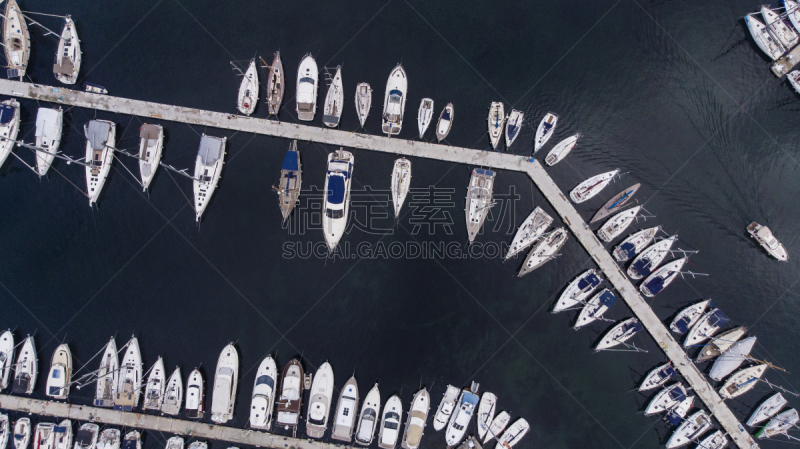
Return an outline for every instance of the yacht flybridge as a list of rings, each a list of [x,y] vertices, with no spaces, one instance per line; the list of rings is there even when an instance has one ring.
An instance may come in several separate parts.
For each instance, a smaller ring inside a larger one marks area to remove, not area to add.
[[[365,398],[361,410],[355,436],[355,443],[364,446],[369,446],[373,440],[378,421],[378,417],[381,407],[380,391],[377,382],[368,393]]]
[[[307,54],[302,60],[298,69],[298,76],[296,88],[296,110],[299,120],[304,121],[312,121],[316,112],[317,95],[318,87],[318,68],[316,62],[310,54]]]
[[[249,116],[254,112],[258,99],[259,85],[258,74],[256,68],[256,61],[254,57],[250,62],[247,70],[243,76],[238,93],[237,102],[237,109],[243,114]]]
[[[110,171],[114,156],[114,150],[116,131],[116,126],[113,122],[104,120],[91,120],[84,128],[85,136],[87,140],[86,149],[85,161],[87,165],[85,168],[87,185],[87,191],[90,206],[96,203],[105,183]]]
[[[285,89],[285,79],[283,66],[280,57],[280,53],[276,52],[271,66],[265,66],[269,71],[267,82],[267,93],[266,100],[268,104],[269,114],[277,116],[279,113]]]
[[[351,153],[341,149],[328,155],[328,168],[325,183],[325,195],[323,203],[323,228],[325,240],[330,252],[334,251],[346,228],[349,213],[351,180],[354,166],[354,157]]]
[[[119,369],[119,361],[115,341],[113,336],[107,344],[101,360],[99,368],[96,374],[96,393],[94,402],[94,406],[99,407],[112,407],[114,404],[114,397],[113,390],[116,383]]]
[[[158,168],[162,154],[164,135],[163,127],[160,125],[145,124],[144,123],[140,129],[139,167],[144,192],[147,190]]]
[[[40,177],[45,175],[49,169],[59,149],[62,135],[63,119],[63,110],[59,107],[54,109],[41,107],[37,110],[36,129],[35,133],[36,137],[35,144],[38,149],[36,152],[36,169]]]
[[[185,396],[185,408],[186,416],[191,419],[202,419],[204,412],[204,380],[200,371],[196,367],[190,374],[186,385]]]
[[[115,390],[114,410],[131,411],[138,405],[142,382],[142,363],[140,350],[137,338],[132,337],[127,344],[127,348],[120,365]]]
[[[8,78],[14,78],[19,77],[21,82],[25,76],[30,55],[30,47],[31,43],[28,28],[24,18],[23,14],[15,0],[7,0],[6,5],[3,23],[3,46],[5,53],[7,64],[7,74]]]
[[[18,101],[14,99],[9,99],[0,103],[0,165],[2,165],[8,157],[13,149],[19,131],[20,115],[20,105]]]
[[[276,419],[277,425],[285,430],[292,429],[292,436],[296,436],[296,429],[299,421],[303,395],[304,385],[304,374],[302,366],[297,359],[293,359],[284,367],[281,377],[281,384],[280,395],[277,401]]]
[[[492,198],[495,175],[494,171],[479,168],[475,168],[472,173],[466,197],[466,222],[469,242],[473,242],[481,228],[486,217],[489,208],[494,206]]]
[[[407,80],[406,73],[399,63],[391,72],[387,81],[385,93],[382,120],[382,131],[390,136],[399,134],[401,130],[407,94]]]
[[[65,84],[75,84],[80,69],[82,58],[79,41],[74,23],[68,14],[64,19],[64,25],[56,52],[53,70],[55,76],[57,80]]]
[[[195,166],[193,185],[196,217],[196,221],[199,222],[211,198],[217,187],[224,161],[225,149],[227,137],[222,138],[210,136],[202,134]]]
[[[67,344],[61,344],[56,349],[53,354],[51,361],[51,365],[47,380],[46,389],[46,395],[58,399],[66,399],[69,393],[72,371],[72,357],[71,352]]]
[[[430,408],[430,396],[426,389],[422,388],[414,396],[409,410],[404,435],[401,444],[402,449],[417,449],[420,445]]]
[[[221,352],[217,363],[214,380],[211,409],[211,421],[222,424],[232,420],[238,381],[239,359],[238,352],[232,343],[225,346]]]
[[[327,361],[316,371],[310,391],[309,403],[306,422],[306,434],[312,438],[321,438],[326,431],[332,403],[334,380],[334,374],[331,366]]]
[[[382,413],[382,417],[378,439],[378,446],[383,449],[394,449],[398,440],[402,418],[403,409],[400,398],[395,394],[388,399],[385,405]]]
[[[352,440],[353,431],[356,425],[356,420],[359,400],[358,387],[355,377],[353,375],[345,384],[341,391],[337,403],[332,430],[331,438],[336,440],[343,441],[349,444]]]
[[[344,101],[344,97],[341,70],[341,66],[337,66],[335,75],[331,78],[329,88],[326,97],[323,110],[323,122],[326,126],[334,128],[338,126],[341,118]]]
[[[273,421],[273,412],[276,394],[277,376],[277,366],[274,360],[271,356],[266,356],[259,366],[257,371],[252,394],[249,423],[252,428],[262,430],[270,431]]]

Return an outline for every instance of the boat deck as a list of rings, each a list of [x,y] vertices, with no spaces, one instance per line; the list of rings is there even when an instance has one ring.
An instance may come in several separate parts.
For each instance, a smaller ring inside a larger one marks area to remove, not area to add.
[[[771,68],[772,72],[779,78],[784,76],[790,72],[800,61],[800,44],[788,52],[774,63]]]

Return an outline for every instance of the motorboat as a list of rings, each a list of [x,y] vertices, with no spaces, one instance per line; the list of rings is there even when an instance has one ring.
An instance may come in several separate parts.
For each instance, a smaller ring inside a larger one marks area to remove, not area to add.
[[[73,435],[72,422],[68,418],[60,422],[53,430],[54,438],[52,447],[55,449],[72,449]]]
[[[478,407],[477,418],[477,431],[479,439],[483,439],[486,435],[496,412],[497,400],[496,395],[490,392],[484,392],[481,397],[481,400]]]
[[[434,103],[433,99],[429,98],[422,98],[420,106],[418,112],[418,123],[419,135],[420,139],[422,139],[427,129],[431,123],[433,114],[434,107]]]
[[[148,409],[161,411],[165,394],[166,382],[165,384],[166,376],[162,357],[159,357],[151,369],[144,390],[144,402],[143,407],[146,411]]]
[[[99,407],[112,407],[114,404],[114,390],[119,369],[119,362],[116,344],[113,336],[106,345],[96,376],[96,393],[93,405]]]
[[[141,436],[140,431],[133,430],[127,433],[126,433],[123,439],[121,449],[142,449]]]
[[[752,427],[756,426],[769,419],[779,412],[788,402],[781,393],[776,393],[770,397],[765,401],[755,410],[746,423],[748,426]]]
[[[792,30],[790,26],[784,22],[780,15],[769,8],[768,6],[762,5],[761,12],[765,25],[771,33],[787,50],[792,48],[798,44],[798,36],[796,32]]]
[[[734,328],[720,334],[713,338],[703,347],[695,361],[695,363],[699,363],[710,360],[718,356],[741,338],[746,333],[746,327],[740,327]]]
[[[35,137],[36,135],[35,146],[38,148],[36,152],[36,169],[40,177],[46,174],[59,150],[62,135],[63,119],[63,111],[60,107],[56,109],[40,107],[37,112]]]
[[[403,410],[401,401],[398,395],[394,394],[388,399],[383,410],[378,439],[378,447],[385,449],[394,449],[400,436],[400,428]]]
[[[624,240],[614,249],[613,254],[615,259],[620,262],[624,262],[633,258],[638,254],[640,254],[643,249],[648,246],[660,229],[660,225],[655,227],[645,229],[632,234]]]
[[[506,427],[510,420],[510,416],[507,412],[503,411],[496,416],[489,427],[485,437],[484,436],[483,443],[485,444],[497,437],[501,436],[503,431]]]
[[[239,89],[237,99],[237,109],[243,114],[248,116],[253,113],[258,100],[259,86],[258,74],[256,68],[256,61],[254,57],[250,62],[248,68],[244,74]]]
[[[296,88],[296,110],[299,120],[304,121],[313,121],[316,111],[318,84],[318,68],[316,62],[310,54],[306,54],[299,65],[298,72],[298,78]]]
[[[269,69],[269,74],[267,78],[267,85],[266,102],[268,103],[269,115],[278,115],[280,110],[285,89],[285,79],[283,66],[280,57],[280,53],[276,51],[271,65],[264,67]]]
[[[86,82],[82,85],[84,86],[84,91],[89,93],[93,93],[102,95],[106,95],[108,94],[108,90],[104,87],[100,85],[92,83]]]
[[[328,362],[324,362],[317,370],[313,378],[313,382],[311,386],[306,422],[306,433],[309,438],[321,438],[326,430],[332,402],[332,398],[334,386],[334,374],[331,366]]]
[[[360,124],[363,129],[371,108],[372,96],[372,91],[371,87],[368,83],[362,82],[357,85],[355,99],[356,109]]]
[[[239,367],[239,357],[238,352],[232,342],[224,347],[219,356],[215,372],[211,409],[211,418],[212,422],[223,424],[229,421],[233,416],[238,381]]]
[[[0,102],[0,165],[4,164],[14,147],[19,130],[20,118],[20,103],[15,99],[11,99]]]
[[[602,338],[595,348],[596,351],[605,350],[623,344],[644,328],[637,318],[630,318],[613,326]]]
[[[332,430],[331,438],[335,440],[343,441],[347,443],[351,443],[354,429],[356,425],[359,398],[357,381],[353,375],[345,384],[341,390],[337,404]]]
[[[572,151],[581,135],[580,132],[576,134],[566,138],[561,141],[552,148],[545,158],[545,163],[549,166],[553,166],[562,160]]]
[[[202,134],[195,166],[193,185],[196,221],[199,222],[207,206],[217,187],[224,161],[225,149],[227,137],[221,138]]]
[[[796,409],[790,409],[779,414],[770,420],[768,424],[761,429],[755,436],[760,439],[769,438],[778,435],[787,435],[788,430],[789,430],[796,426],[800,418]]]
[[[636,281],[652,274],[653,272],[670,253],[674,243],[678,238],[677,234],[653,244],[648,248],[635,258],[627,270],[627,275]]]
[[[35,428],[32,449],[55,449],[54,446],[55,437],[54,433],[55,423],[47,423],[39,422]]]
[[[324,188],[326,193],[324,197],[323,206],[324,213],[323,222],[324,237],[330,253],[336,248],[345,231],[349,214],[351,185],[354,166],[354,158],[353,154],[340,148],[339,150],[328,155],[328,166]]]
[[[11,370],[13,364],[15,345],[13,334],[9,329],[0,334],[0,390],[8,389]]]
[[[177,415],[180,411],[183,400],[184,391],[182,378],[180,368],[177,366],[167,381],[161,408],[162,413],[169,415]]]
[[[574,324],[574,329],[577,330],[582,327],[600,319],[610,306],[616,302],[617,298],[609,289],[604,289],[598,293],[590,300],[585,304]]]
[[[13,438],[12,440],[13,444],[13,449],[27,449],[30,441],[31,433],[31,423],[30,418],[24,417],[18,419],[14,425]],[[81,449],[85,448],[77,448]]]
[[[47,396],[57,399],[66,399],[69,394],[72,371],[72,354],[67,344],[61,344],[55,350],[52,357],[46,385],[46,392]]]
[[[584,181],[574,188],[570,193],[570,197],[574,203],[582,203],[595,196],[607,186],[619,172],[619,169],[593,176]]]
[[[448,385],[441,401],[433,418],[433,424],[434,430],[439,431],[445,428],[453,412],[460,393],[460,389],[452,385]]]
[[[718,430],[719,431],[714,432],[705,438],[698,444],[697,448],[702,449],[722,449],[728,446],[728,439],[722,431]]]
[[[505,133],[506,148],[509,148],[513,143],[519,134],[520,131],[523,124],[524,113],[518,110],[512,109],[511,113],[510,113],[506,122]]]
[[[751,14],[746,15],[744,19],[750,33],[758,47],[768,56],[773,60],[777,60],[784,54],[786,50],[780,42],[772,36],[762,22],[755,17],[755,14],[751,13]]]
[[[641,184],[637,183],[623,190],[615,195],[603,205],[599,211],[594,215],[590,221],[590,224],[601,220],[613,213],[622,210],[630,201],[641,186]]]
[[[31,44],[29,32],[23,13],[15,0],[7,0],[4,17],[3,36],[3,46],[5,53],[7,64],[7,76],[9,79],[19,77],[20,81],[24,81],[25,76],[29,61]]]
[[[701,317],[699,321],[689,331],[682,345],[686,348],[692,347],[707,340],[712,337],[718,332],[720,328],[729,322],[729,318],[721,311],[716,307]]]
[[[277,403],[276,419],[277,425],[282,427],[285,430],[292,429],[294,437],[300,416],[304,386],[304,374],[302,366],[297,359],[292,359],[283,369],[281,377],[281,388]]]
[[[142,182],[143,190],[147,190],[158,168],[162,155],[164,135],[163,127],[159,125],[148,124],[144,123],[140,129],[139,165]]]
[[[420,445],[430,408],[430,396],[426,389],[423,388],[416,392],[412,399],[408,414],[405,430],[401,444],[402,449],[417,449]]]
[[[740,370],[733,374],[723,385],[719,391],[720,395],[723,399],[731,399],[739,396],[751,390],[756,386],[757,382],[763,375],[769,365],[765,363],[763,363]]]
[[[783,0],[784,7],[787,18],[788,18],[795,30],[800,30],[800,7],[795,0]]]
[[[521,277],[540,267],[555,257],[562,246],[566,243],[568,236],[566,229],[564,227],[560,227],[542,236],[530,251],[517,276]]]
[[[250,417],[249,422],[251,428],[269,431],[272,425],[277,381],[277,366],[273,358],[269,355],[263,359],[258,368],[251,398]]]
[[[338,126],[341,118],[344,102],[344,96],[341,70],[341,66],[337,66],[335,75],[331,78],[323,109],[323,123],[327,126],[333,128]]]
[[[649,372],[642,382],[638,390],[640,392],[649,390],[663,386],[668,381],[677,375],[677,374],[671,362],[669,362],[655,368]]]
[[[741,364],[750,359],[749,355],[758,338],[750,337],[737,342],[732,345],[716,359],[709,373],[709,377],[718,382],[741,366]]]
[[[589,269],[570,282],[564,291],[560,296],[553,309],[552,313],[560,312],[571,308],[577,305],[585,302],[598,286],[602,283],[603,279],[596,269]]]
[[[109,175],[114,156],[115,147],[116,127],[115,123],[105,120],[91,120],[88,124],[84,126],[84,130],[87,141],[84,161],[86,165],[85,169],[87,185],[87,192],[89,196],[90,206],[96,202]]]
[[[173,436],[167,440],[165,447],[165,449],[184,449],[185,443],[183,438],[178,436]]]
[[[685,257],[669,262],[657,270],[645,279],[639,287],[640,292],[647,297],[653,297],[671,284],[680,272],[681,269],[688,259]]]
[[[121,433],[119,429],[107,428],[100,434],[97,442],[96,449],[120,449]]]
[[[644,412],[645,416],[648,416],[663,412],[673,407],[686,399],[686,391],[684,387],[681,383],[676,383],[664,388],[657,394],[653,398],[648,404]]]
[[[787,75],[787,79],[790,83],[793,88],[794,88],[795,92],[800,93],[800,70],[791,70]]]
[[[632,208],[618,213],[607,221],[597,232],[598,237],[605,242],[609,242],[617,237],[632,224],[641,209],[641,206],[636,206]]]
[[[387,81],[384,100],[384,104],[382,116],[382,131],[390,136],[399,134],[402,127],[402,123],[407,94],[407,80],[406,73],[399,63],[391,72]]]
[[[98,425],[94,423],[84,423],[79,428],[75,436],[75,440],[74,449],[95,449],[97,445],[100,430]]]
[[[491,145],[496,150],[502,136],[506,117],[504,111],[504,106],[502,102],[492,102],[489,111],[487,120],[488,124],[488,129]]]
[[[784,247],[774,236],[768,227],[760,225],[754,222],[747,226],[748,233],[772,256],[781,261],[788,261],[788,253]]]
[[[297,141],[293,140],[288,151],[285,155],[281,170],[281,175],[278,188],[275,189],[278,195],[279,205],[284,222],[288,218],[298,201],[301,190],[302,178],[302,167],[299,152],[297,149]]]
[[[534,140],[534,153],[541,149],[544,145],[552,136],[556,126],[558,117],[555,113],[548,112],[538,126]]]
[[[480,168],[473,169],[467,192],[465,212],[468,235],[469,242],[473,242],[484,222],[489,208],[493,207],[494,204],[492,199],[494,182],[496,175],[494,171]]]
[[[126,345],[127,349],[121,361],[117,378],[115,391],[114,410],[131,411],[138,405],[142,382],[142,363],[140,350],[137,338],[132,337]]]
[[[479,399],[477,395],[468,389],[464,389],[461,393],[457,406],[450,418],[446,431],[445,437],[448,447],[453,447],[457,445],[464,439],[471,420],[479,403]],[[498,446],[502,447],[501,443],[502,437],[498,442]]]
[[[542,209],[537,206],[522,223],[519,227],[510,245],[504,260],[507,260],[526,249],[536,241],[547,229],[553,223],[553,218]]]
[[[679,312],[678,313],[670,324],[670,329],[674,332],[680,334],[684,334],[687,332],[694,326],[704,313],[711,300],[703,300],[686,307]]]
[[[409,191],[411,178],[411,162],[405,158],[400,158],[395,161],[391,179],[392,199],[394,207],[395,218],[399,218],[399,213]]]
[[[28,336],[23,342],[20,349],[14,369],[15,375],[12,387],[12,393],[19,394],[25,394],[29,395],[33,393],[38,373],[38,363],[33,336]]]
[[[705,411],[698,411],[683,421],[679,427],[675,431],[668,441],[666,447],[670,449],[684,446],[692,442],[696,441],[706,432],[711,428],[711,421]]]
[[[355,436],[355,443],[364,446],[369,446],[373,440],[378,421],[378,413],[380,412],[381,400],[377,382],[368,393],[365,398],[361,410]]]
[[[530,428],[529,423],[524,418],[520,418],[512,424],[504,431],[502,435],[498,437],[496,448],[503,448],[508,449],[512,448],[526,435]]]
[[[454,108],[452,103],[448,103],[442,111],[438,120],[437,125],[436,132],[437,142],[440,142],[445,139],[451,130],[454,118]]]
[[[187,417],[191,419],[201,419],[204,414],[204,380],[201,372],[196,367],[190,374],[186,385],[185,394],[185,412]]]

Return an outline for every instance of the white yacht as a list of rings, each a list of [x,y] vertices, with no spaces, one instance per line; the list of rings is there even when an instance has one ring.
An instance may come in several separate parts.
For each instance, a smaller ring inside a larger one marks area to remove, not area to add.
[[[345,384],[341,390],[338,401],[333,423],[331,438],[335,440],[343,441],[350,444],[352,440],[353,431],[356,425],[359,398],[358,391],[358,386],[355,378],[353,375]]]
[[[774,38],[763,23],[755,17],[755,14],[749,14],[745,16],[745,21],[750,32],[755,42],[762,51],[773,60],[777,60],[784,54],[786,50],[778,40]]]
[[[238,93],[237,100],[237,109],[243,114],[248,116],[253,113],[258,100],[259,86],[258,74],[256,68],[256,61],[254,57],[250,62],[247,70],[243,76]]]
[[[753,389],[757,384],[757,380],[761,378],[769,365],[765,363],[743,369],[733,374],[723,385],[719,391],[720,395],[723,399],[731,399],[739,396]]]
[[[661,390],[648,404],[644,413],[647,416],[663,412],[677,405],[681,402],[686,399],[686,391],[681,383],[675,383]]]
[[[74,449],[95,449],[97,444],[99,433],[99,425],[92,423],[84,423],[79,428],[75,436],[75,440]]]
[[[364,446],[369,446],[373,440],[378,421],[378,414],[381,408],[381,400],[377,382],[368,393],[365,398],[361,410],[355,436],[355,443]]]
[[[64,25],[56,52],[54,65],[53,69],[56,79],[62,83],[71,85],[76,83],[82,60],[82,54],[80,48],[80,44],[74,23],[69,15],[64,18]]]
[[[142,449],[141,436],[140,431],[133,430],[127,433],[126,433],[123,439],[121,449]]]
[[[38,363],[34,341],[32,336],[28,336],[23,342],[14,367],[15,374],[12,389],[12,393],[19,394],[32,394],[34,389],[38,373]]]
[[[408,193],[410,187],[411,173],[411,162],[405,158],[400,158],[395,161],[391,180],[392,196],[393,205],[394,205],[395,218],[399,218],[399,213]]]
[[[53,431],[54,435],[53,445],[53,449],[72,449],[73,434],[72,423],[68,418],[60,422],[59,425],[55,426]]]
[[[627,270],[627,275],[633,279],[638,280],[651,275],[653,272],[670,253],[671,255],[671,249],[674,243],[678,239],[678,235],[673,235],[654,244],[645,250],[638,256],[633,261]]]
[[[427,129],[431,123],[433,114],[434,102],[431,98],[422,98],[420,106],[418,112],[418,123],[419,135],[420,139],[422,139]]]
[[[36,152],[36,164],[37,172],[40,177],[45,175],[49,169],[59,149],[62,135],[63,119],[63,111],[60,107],[55,109],[40,107],[37,112],[35,137],[36,135],[35,145],[39,148]]]
[[[630,318],[615,325],[603,336],[601,340],[595,348],[596,351],[606,350],[624,343],[644,328],[636,318]]]
[[[467,192],[465,212],[468,235],[469,242],[473,242],[481,228],[489,210],[494,204],[492,200],[493,186],[496,175],[494,171],[479,168],[475,168],[472,173]]]
[[[184,449],[185,443],[185,442],[183,438],[178,436],[175,436],[168,439],[165,446],[165,449]]]
[[[704,300],[686,307],[679,312],[670,324],[670,329],[674,332],[680,334],[684,334],[689,331],[704,313],[711,300]]]
[[[705,411],[698,411],[683,421],[670,438],[666,445],[667,449],[677,448],[698,440],[703,434],[711,428],[711,421]]]
[[[681,269],[688,259],[685,257],[669,262],[657,270],[645,279],[639,287],[640,292],[647,297],[653,297],[673,282],[675,278],[679,275]]]
[[[500,413],[493,419],[483,440],[484,445],[485,444],[497,437],[501,436],[503,431],[506,427],[510,420],[510,415],[504,411]]]
[[[210,136],[203,134],[201,139],[195,166],[193,185],[196,217],[198,223],[217,187],[224,161],[226,137],[221,138]]]
[[[298,69],[298,75],[296,87],[296,110],[299,120],[304,121],[313,121],[316,111],[318,84],[318,68],[316,62],[310,54],[306,54],[306,56],[302,59]]]
[[[454,447],[462,441],[466,434],[467,429],[478,405],[479,399],[477,395],[468,389],[464,389],[462,392],[455,410],[451,417],[447,427],[445,436],[446,442],[449,447]]]
[[[96,393],[94,402],[94,406],[101,407],[112,407],[114,403],[114,395],[113,391],[116,383],[119,367],[119,361],[115,341],[113,336],[107,344],[96,375]]]
[[[760,439],[767,438],[778,435],[783,435],[788,436],[788,431],[793,428],[795,428],[800,418],[796,409],[789,409],[779,414],[769,421],[767,425],[762,428],[755,436]]]
[[[771,255],[780,261],[788,261],[788,254],[785,248],[774,236],[768,227],[760,225],[754,222],[747,226],[748,233]]]
[[[120,449],[120,445],[121,433],[118,429],[108,428],[103,430],[99,437],[97,442],[96,449]]]
[[[724,352],[745,335],[747,329],[743,326],[734,328],[720,334],[712,338],[702,349],[695,360],[695,363],[699,363],[710,360],[718,356]]]
[[[529,431],[530,427],[528,423],[525,419],[521,418],[508,427],[502,435],[498,437],[496,448],[512,449],[526,434]]]
[[[11,99],[0,102],[0,165],[4,164],[14,147],[19,130],[20,118],[20,103],[15,99]]]
[[[610,306],[616,302],[617,298],[609,289],[603,289],[585,304],[574,324],[573,328],[577,330],[600,319]]]
[[[338,126],[341,118],[344,101],[344,97],[341,70],[341,66],[337,66],[335,75],[334,75],[330,82],[323,109],[323,122],[326,126],[334,128]]]
[[[451,130],[454,118],[454,108],[452,103],[448,103],[442,111],[438,120],[436,130],[437,142],[440,142],[445,139]]]
[[[551,313],[555,313],[569,309],[581,303],[585,303],[585,301],[604,280],[595,269],[589,269],[578,276],[572,281],[568,285],[564,291],[560,296]]]
[[[496,150],[502,136],[506,117],[504,111],[504,106],[502,102],[492,102],[490,106],[487,121],[490,140],[493,148]]]
[[[296,430],[300,417],[303,396],[304,384],[304,373],[301,363],[296,359],[292,359],[284,368],[281,377],[281,382],[280,395],[277,401],[276,422],[280,426],[287,430],[291,427],[293,436],[296,436]]]
[[[39,422],[35,428],[33,442],[33,449],[54,449],[55,436],[54,433],[55,423],[45,423]]]
[[[334,384],[334,374],[331,365],[327,361],[319,367],[314,377],[310,392],[310,396],[306,422],[306,432],[309,438],[321,438],[326,430],[331,407]]]
[[[553,259],[561,248],[566,242],[568,238],[568,233],[564,227],[560,227],[542,236],[530,251],[517,276],[521,277],[540,267],[549,261]]]
[[[144,192],[147,190],[158,168],[162,155],[164,134],[162,125],[154,125],[144,123],[140,129],[139,167]]]
[[[718,332],[720,328],[729,322],[729,318],[723,314],[718,308],[714,308],[701,317],[698,321],[689,331],[684,341],[683,346],[689,348],[705,341],[714,336]]]
[[[790,49],[797,45],[798,41],[798,34],[790,28],[783,20],[779,14],[773,11],[767,5],[762,5],[761,12],[765,25],[771,33],[786,49]]]
[[[185,394],[185,412],[187,417],[191,419],[202,419],[204,412],[204,380],[201,372],[196,367],[190,374],[186,385]]]
[[[72,372],[72,357],[71,352],[67,344],[61,344],[56,349],[53,354],[51,361],[51,365],[46,384],[46,395],[58,399],[66,399],[69,394],[70,384]]]
[[[329,251],[333,252],[344,233],[346,228],[350,204],[350,192],[354,162],[354,155],[341,149],[328,155],[328,167],[324,189],[326,193],[323,202],[324,215],[323,220],[323,227],[324,235]]]
[[[496,395],[490,392],[486,392],[481,395],[481,400],[478,407],[477,418],[477,431],[479,439],[484,439],[494,417],[496,411],[497,399]]]
[[[574,203],[582,203],[595,196],[607,186],[619,172],[619,168],[612,171],[606,172],[589,178],[578,185],[570,193],[570,197]]]
[[[382,118],[382,131],[390,136],[399,134],[401,130],[407,94],[407,80],[406,73],[401,65],[398,64],[391,72],[387,81]]]
[[[455,405],[460,393],[460,389],[452,385],[448,385],[441,401],[434,416],[433,423],[434,430],[439,431],[445,428],[455,408]]]
[[[169,415],[176,415],[179,413],[183,400],[183,395],[184,391],[182,378],[180,368],[177,366],[167,381],[161,408],[162,413]]]
[[[671,362],[669,362],[655,368],[649,372],[642,382],[638,390],[640,392],[649,390],[663,386],[668,380],[676,376],[677,374]]]
[[[239,363],[239,357],[237,351],[232,342],[223,348],[218,359],[214,379],[211,410],[211,421],[218,423],[223,424],[229,421],[233,416],[238,379]]]
[[[506,148],[509,148],[513,143],[519,134],[519,130],[520,131],[523,124],[524,113],[518,110],[512,109],[512,110],[508,117],[506,124],[505,130],[505,134]]]
[[[648,246],[660,229],[660,225],[642,230],[630,235],[618,245],[613,251],[614,258],[620,262],[624,262],[640,254],[643,249]]]
[[[269,355],[262,360],[258,368],[251,399],[250,416],[249,423],[251,428],[268,431],[271,430],[276,391],[277,379],[277,366],[273,358]]]
[[[728,350],[721,354],[714,363],[709,373],[709,377],[716,381],[720,381],[739,367],[741,364],[750,359],[749,355],[757,339],[756,337],[750,337],[737,342],[730,346]]]
[[[548,112],[540,123],[537,129],[534,140],[534,153],[541,149],[544,145],[552,136],[558,120],[558,116],[554,113]]]
[[[781,393],[776,393],[765,401],[755,410],[746,423],[748,426],[752,427],[756,426],[769,419],[780,411],[788,402],[782,395]]]
[[[285,78],[283,66],[280,57],[280,52],[275,52],[272,64],[269,66],[263,66],[269,70],[267,82],[267,87],[266,102],[268,103],[269,115],[278,115],[280,110],[285,88]],[[183,445],[182,440],[180,445]]]
[[[356,109],[360,124],[363,129],[371,108],[372,96],[372,91],[371,87],[368,83],[362,82],[357,85],[355,99]]]
[[[157,360],[151,369],[144,391],[144,401],[143,408],[153,410],[161,410],[162,408],[165,395],[166,381],[166,375],[162,357],[159,356]]]
[[[30,441],[31,433],[31,423],[28,417],[18,418],[14,426],[13,439],[13,449],[27,449]],[[85,449],[83,448],[76,448],[79,449]]]
[[[420,445],[430,408],[430,396],[426,389],[422,388],[414,395],[409,410],[405,430],[401,444],[402,449],[417,449]]]
[[[566,138],[554,146],[547,155],[544,162],[549,166],[553,166],[565,158],[575,146],[580,135],[580,133]]]
[[[398,395],[392,395],[387,401],[383,409],[378,441],[378,447],[385,449],[394,449],[400,436],[400,428],[403,410],[401,401]]]
[[[547,229],[553,223],[553,218],[542,209],[537,206],[526,219],[522,223],[515,234],[504,260],[507,260],[526,249],[536,241]]]
[[[132,337],[126,345],[127,349],[121,361],[117,378],[115,391],[114,410],[131,411],[138,406],[142,383],[142,365],[141,354],[137,338]]]
[[[28,28],[24,18],[23,14],[15,0],[7,0],[5,9],[3,31],[3,43],[7,64],[7,74],[8,78],[14,78],[18,77],[22,82],[27,70],[30,54],[30,49],[31,43]]]
[[[116,131],[116,127],[115,123],[105,120],[93,120],[83,127],[87,141],[84,161],[87,165],[85,168],[87,187],[87,193],[89,196],[90,206],[96,202],[100,194],[109,175],[114,156]]]
[[[281,213],[284,221],[288,218],[295,206],[298,202],[302,183],[302,166],[296,140],[292,140],[290,147],[286,154],[281,169],[281,175],[277,191]]]
[[[636,207],[620,212],[606,221],[606,222],[597,232],[598,237],[605,242],[609,242],[617,237],[631,225],[641,209],[641,206],[634,206]]]
[[[14,363],[14,359],[15,341],[12,332],[9,330],[5,330],[0,336],[0,391],[8,388],[11,370]]]

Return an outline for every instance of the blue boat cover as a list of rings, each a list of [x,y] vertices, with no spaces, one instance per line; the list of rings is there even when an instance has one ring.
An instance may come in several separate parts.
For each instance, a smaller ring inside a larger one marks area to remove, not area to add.
[[[445,109],[443,112],[442,117],[443,120],[451,120],[451,116],[450,115],[449,110]]]
[[[398,96],[402,96],[402,92],[400,90],[394,89],[390,91],[390,96],[394,95]]]
[[[288,150],[285,156],[284,161],[282,166],[282,170],[287,170],[298,171],[298,156],[297,151]]]
[[[637,321],[633,321],[635,322],[629,323],[624,327],[623,334],[634,334],[638,332],[643,329],[643,326]]]
[[[677,374],[675,370],[672,366],[667,366],[664,368],[658,373],[660,382],[661,381],[673,377]]]
[[[669,391],[668,396],[669,396],[671,400],[675,401],[680,402],[686,399],[686,395],[685,394],[681,389],[676,387]]]
[[[599,299],[600,304],[609,307],[614,303],[616,302],[617,298],[610,291],[606,291],[601,294],[601,295]]]
[[[8,105],[0,105],[0,124],[7,124],[12,121],[15,113],[16,108],[12,106]]]
[[[631,270],[637,273],[642,277],[649,276],[651,273],[650,266],[651,268],[651,261],[647,258],[643,258],[634,262],[631,266]]]
[[[549,123],[543,123],[543,130],[545,134],[551,129],[553,125]]]
[[[621,204],[619,203],[622,202],[631,194],[632,190],[625,192],[625,194],[618,200],[609,206],[609,210],[614,208]]]
[[[465,391],[462,399],[462,403],[467,403],[471,404],[474,406],[478,405],[479,400],[478,396],[468,391]]]
[[[66,426],[54,426],[54,433],[65,433],[66,431]]]
[[[635,246],[631,243],[622,243],[619,248],[622,253],[623,251],[626,256],[628,260],[629,259],[636,255]]]
[[[660,277],[657,277],[651,281],[644,286],[649,290],[651,294],[655,295],[662,291],[664,287],[664,279]]]
[[[343,202],[345,190],[345,185],[344,176],[340,174],[336,173],[330,175],[328,183],[328,191],[327,202],[334,204],[340,204]]]
[[[678,333],[681,334],[687,333],[689,329],[689,325],[691,321],[689,317],[684,317],[679,320],[675,322],[675,326],[678,330]]]
[[[674,411],[670,409],[667,413],[666,417],[665,417],[667,421],[671,423],[672,425],[677,426],[682,422],[683,418]]]
[[[493,171],[479,168],[476,168],[475,171],[477,174],[482,175],[491,176],[491,177],[495,176],[495,173]]]
[[[591,273],[587,276],[581,278],[578,284],[579,289],[583,291],[594,288],[600,284],[600,280],[595,273]]]
[[[716,310],[709,319],[709,324],[714,325],[712,326],[720,327],[726,324],[730,321],[728,317],[720,310]]]

